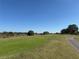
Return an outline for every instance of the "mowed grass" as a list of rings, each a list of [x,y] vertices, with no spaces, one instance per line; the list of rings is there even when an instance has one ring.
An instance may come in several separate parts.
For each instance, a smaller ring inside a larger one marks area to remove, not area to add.
[[[2,40],[1,38],[1,42],[0,40],[1,44],[0,42],[1,49],[0,47],[0,53],[1,59],[79,59],[79,54],[68,42],[67,35],[46,35],[44,36],[39,36],[25,37],[10,38],[7,38],[7,41],[6,39]],[[7,57],[4,57],[5,56]]]

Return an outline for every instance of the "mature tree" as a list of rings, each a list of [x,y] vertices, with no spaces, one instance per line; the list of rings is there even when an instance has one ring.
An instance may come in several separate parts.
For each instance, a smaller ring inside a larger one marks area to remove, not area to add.
[[[73,25],[69,25],[67,29],[68,29],[68,33],[70,34],[74,34],[78,33],[78,26],[75,24],[71,24]]]
[[[61,32],[61,34],[66,34],[67,33],[67,29],[62,29]]]
[[[34,31],[30,30],[31,31],[28,31],[27,35],[32,36],[34,35]]]
[[[50,33],[48,31],[44,31],[43,34],[44,35],[46,35]]]
[[[71,24],[73,25],[69,25],[66,29],[62,29],[61,32],[61,34],[77,34],[78,32],[78,26],[75,24]]]

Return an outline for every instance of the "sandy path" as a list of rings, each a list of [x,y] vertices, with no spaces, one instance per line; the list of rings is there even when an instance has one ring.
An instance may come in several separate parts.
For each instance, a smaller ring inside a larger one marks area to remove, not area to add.
[[[69,42],[71,46],[72,45],[78,52],[79,50],[79,43],[74,37],[70,37],[72,38],[69,38]]]

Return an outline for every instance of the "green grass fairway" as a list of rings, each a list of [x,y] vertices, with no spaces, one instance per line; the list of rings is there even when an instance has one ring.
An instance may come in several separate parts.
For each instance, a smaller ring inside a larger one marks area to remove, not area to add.
[[[0,39],[0,58],[3,59],[79,59],[79,53],[69,44],[67,40],[67,36],[63,35],[47,35],[43,36],[32,36],[20,37],[8,38],[4,39]]]

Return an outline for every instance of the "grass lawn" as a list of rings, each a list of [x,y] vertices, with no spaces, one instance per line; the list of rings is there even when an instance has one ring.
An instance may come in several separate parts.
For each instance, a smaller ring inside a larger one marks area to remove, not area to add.
[[[1,59],[79,59],[79,54],[71,45],[70,47],[70,43],[69,45],[66,39],[68,39],[66,37],[68,36],[62,35],[46,35],[44,36],[34,36],[28,37],[30,36],[26,37],[16,37],[12,38],[0,39],[0,55]]]

